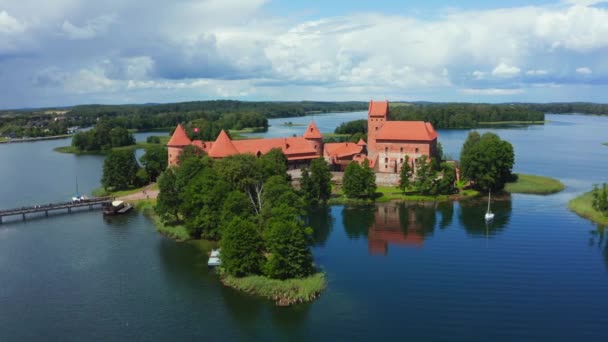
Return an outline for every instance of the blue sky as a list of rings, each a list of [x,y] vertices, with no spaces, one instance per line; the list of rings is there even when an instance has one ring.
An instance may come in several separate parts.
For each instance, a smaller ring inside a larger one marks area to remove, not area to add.
[[[533,102],[578,101],[608,102],[608,3],[595,0],[516,1],[390,1],[336,0],[332,1],[212,0],[108,0],[95,2],[80,0],[0,0],[0,108],[58,106],[91,103],[135,103],[222,99],[263,100],[366,100],[370,99],[487,102],[529,101]]]

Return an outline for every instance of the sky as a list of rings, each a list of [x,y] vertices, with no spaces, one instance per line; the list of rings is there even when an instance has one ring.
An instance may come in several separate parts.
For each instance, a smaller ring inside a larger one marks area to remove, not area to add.
[[[103,0],[0,0],[0,109],[64,106],[95,103],[111,104],[191,101],[212,99],[271,100],[367,101],[371,99],[388,99],[394,101],[481,102],[535,102],[586,101],[607,103],[608,79],[608,0],[503,1],[463,0],[458,1],[436,0],[415,1],[319,0]]]

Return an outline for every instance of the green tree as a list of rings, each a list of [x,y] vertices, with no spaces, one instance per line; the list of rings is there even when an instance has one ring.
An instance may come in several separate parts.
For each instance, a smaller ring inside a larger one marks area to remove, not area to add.
[[[253,212],[250,201],[244,193],[236,190],[228,193],[222,207],[221,214],[221,218],[222,226],[226,225],[235,217],[239,217],[245,220],[251,220],[253,216]]]
[[[167,167],[167,149],[163,146],[154,146],[147,148],[145,153],[140,159],[141,162],[149,177],[152,182],[156,181],[158,177]]]
[[[205,152],[201,149],[199,147],[192,145],[190,145],[183,148],[181,153],[179,155],[178,160],[178,164],[180,165],[186,160],[190,158],[200,158],[204,156]]]
[[[139,169],[139,166],[135,158],[134,150],[118,150],[116,151],[111,151],[104,161],[103,174],[101,181],[103,187],[107,190],[117,191],[118,190],[124,190],[135,186],[137,182],[137,173]]]
[[[251,222],[235,216],[222,230],[223,232],[220,244],[221,248],[222,269],[230,274],[238,277],[260,273],[264,259],[263,254],[263,240],[256,226]]]
[[[149,136],[146,138],[146,142],[152,144],[160,144],[161,141],[159,136]]]
[[[435,195],[438,191],[436,181],[437,183],[437,174],[433,167],[432,163],[423,154],[418,160],[416,164],[416,178],[414,184],[419,192],[424,195]]]
[[[372,199],[375,195],[377,187],[376,182],[375,172],[373,170],[369,165],[369,160],[365,159],[362,164],[362,170],[364,185],[364,196]]]
[[[204,237],[211,239],[215,239],[219,238],[219,232],[220,216],[225,196],[230,190],[229,184],[219,178],[213,168],[204,168],[189,182],[180,194],[181,198],[180,212],[185,219],[186,225],[191,237],[196,238]]]
[[[332,175],[329,169],[329,165],[324,158],[321,157],[316,159],[312,160],[310,168],[310,178],[312,186],[312,193],[309,197],[313,200],[313,203],[316,203],[320,201],[325,202],[330,198],[331,194],[331,183]]]
[[[407,155],[406,154],[405,159],[400,171],[399,190],[400,188],[403,192],[407,191],[405,190],[410,187],[411,183],[411,179],[413,171],[411,165],[410,166],[409,156]]]
[[[110,143],[111,147],[116,147],[127,146],[135,144],[135,140],[132,134],[125,128],[120,127],[116,127],[111,129],[109,133],[110,135]]]
[[[180,192],[176,185],[176,172],[174,168],[168,168],[159,176],[158,180],[159,192],[155,209],[156,213],[160,216],[163,221],[168,222],[179,222],[179,206],[181,205]]]
[[[308,238],[304,228],[299,220],[287,220],[279,219],[271,221],[266,228],[265,235],[266,245],[270,254],[264,268],[264,272],[268,277],[278,279],[298,278],[305,277],[313,273],[314,269],[312,256],[308,244]],[[281,205],[285,210],[289,210],[288,206]]]
[[[441,163],[442,176],[438,183],[438,194],[452,194],[455,192],[456,172],[454,167],[452,164],[445,162]]]
[[[350,198],[359,197],[364,193],[364,180],[363,171],[360,164],[357,162],[350,162],[347,166],[344,173],[343,178],[343,190],[345,195]]]
[[[472,181],[474,187],[483,191],[491,190],[496,191],[503,189],[505,184],[513,178],[512,171],[514,163],[514,153],[512,145],[509,142],[501,140],[496,134],[490,133],[485,133],[481,137],[475,132],[471,132],[464,145],[461,155],[462,175]]]
[[[304,167],[301,171],[300,188],[300,190],[305,201],[310,204],[310,203],[314,203],[314,190],[312,182],[308,168]]]
[[[270,177],[278,175],[283,177],[287,177],[287,159],[286,157],[280,148],[273,148],[267,153],[259,157],[256,162],[257,167],[263,180],[265,180]]]

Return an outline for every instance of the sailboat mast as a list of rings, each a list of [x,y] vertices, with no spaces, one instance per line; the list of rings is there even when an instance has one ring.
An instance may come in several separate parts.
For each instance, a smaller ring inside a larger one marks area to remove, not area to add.
[[[491,194],[491,190],[489,190],[488,203],[487,211],[489,214],[490,210],[490,204]]]

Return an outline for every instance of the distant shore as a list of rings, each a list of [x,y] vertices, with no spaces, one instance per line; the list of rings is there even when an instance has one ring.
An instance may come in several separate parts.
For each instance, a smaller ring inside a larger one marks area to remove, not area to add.
[[[48,140],[62,139],[67,138],[72,136],[72,134],[66,134],[62,135],[58,135],[42,137],[21,138],[5,139],[0,139],[0,144],[18,143],[39,141]]]

